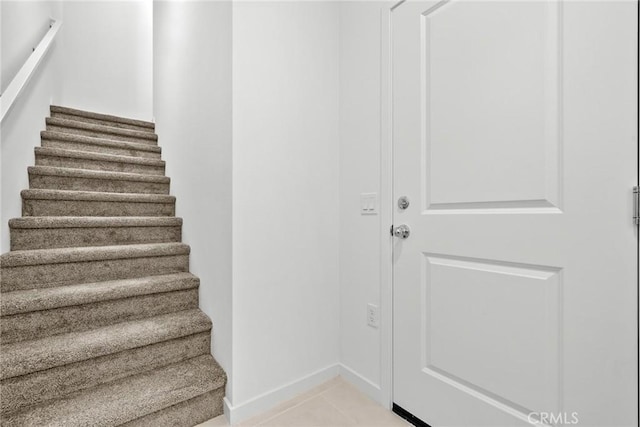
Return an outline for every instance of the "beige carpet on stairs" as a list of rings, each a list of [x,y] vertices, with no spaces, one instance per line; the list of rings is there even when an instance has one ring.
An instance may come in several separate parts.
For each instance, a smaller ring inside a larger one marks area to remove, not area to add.
[[[11,251],[0,256],[0,426],[194,426],[222,413],[226,375],[210,354],[212,323],[198,307],[199,279],[189,272],[189,246],[182,243],[182,220],[175,217],[175,198],[169,194],[170,185],[153,123],[62,107],[53,106],[41,138],[41,146],[35,149],[35,166],[28,168],[29,188],[22,191],[22,216],[9,221]]]

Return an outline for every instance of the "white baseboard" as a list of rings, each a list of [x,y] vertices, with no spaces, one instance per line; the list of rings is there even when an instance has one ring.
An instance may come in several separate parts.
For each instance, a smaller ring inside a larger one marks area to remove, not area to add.
[[[247,419],[264,412],[317,386],[339,375],[341,369],[339,364],[335,364],[319,370],[299,379],[267,392],[247,401],[237,405],[231,405],[227,398],[224,399],[224,412],[231,425],[237,424]]]
[[[265,412],[284,402],[297,396],[337,376],[341,376],[345,380],[386,408],[388,404],[384,398],[380,387],[348,367],[342,364],[335,364],[319,370],[299,379],[267,392],[238,405],[232,405],[225,396],[224,401],[224,414],[231,425],[235,425],[247,419]]]
[[[389,407],[388,402],[383,398],[383,394],[381,388],[355,371],[343,364],[339,364],[339,373],[342,378],[357,388],[358,390],[367,395],[384,407]]]

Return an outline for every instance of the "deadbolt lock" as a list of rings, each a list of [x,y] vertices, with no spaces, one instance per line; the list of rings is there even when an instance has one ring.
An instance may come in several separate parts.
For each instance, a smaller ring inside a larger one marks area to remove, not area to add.
[[[405,210],[409,207],[410,203],[410,202],[408,198],[409,197],[403,196],[398,199],[398,206],[401,210]]]

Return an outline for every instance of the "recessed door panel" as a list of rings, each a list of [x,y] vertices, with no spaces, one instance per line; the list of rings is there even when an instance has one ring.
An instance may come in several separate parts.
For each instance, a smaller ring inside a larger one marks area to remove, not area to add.
[[[422,126],[423,130],[425,207],[429,209],[460,209],[558,207],[560,203],[559,170],[560,137],[559,128],[561,124],[559,82],[561,75],[559,60],[561,45],[559,22],[559,3],[542,2],[440,2],[424,11],[421,17]]]
[[[530,408],[541,410],[558,406],[559,388],[561,384],[560,350],[559,339],[562,334],[562,315],[560,311],[561,287],[561,270],[553,267],[523,265],[486,260],[451,257],[435,254],[424,254],[424,307],[422,315],[424,322],[424,373],[438,377],[443,376],[450,381],[468,387],[517,409]]]

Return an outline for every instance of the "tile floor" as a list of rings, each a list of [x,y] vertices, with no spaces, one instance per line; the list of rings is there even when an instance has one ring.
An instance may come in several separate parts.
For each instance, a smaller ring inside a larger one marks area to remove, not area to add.
[[[331,427],[354,426],[381,427],[406,427],[411,425],[381,406],[359,391],[355,387],[338,377],[319,386],[264,413],[243,422],[237,425],[243,427],[255,426],[276,427]],[[202,424],[196,427],[212,427],[229,426],[223,415]]]

